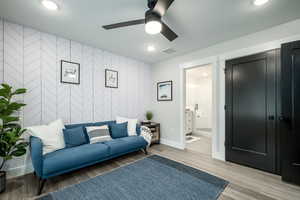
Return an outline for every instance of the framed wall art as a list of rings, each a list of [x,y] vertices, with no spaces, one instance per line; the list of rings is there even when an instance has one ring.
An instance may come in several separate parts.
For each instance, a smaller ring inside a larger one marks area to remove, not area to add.
[[[80,64],[78,63],[71,62],[63,60],[61,60],[61,83],[76,84],[80,84]]]
[[[105,69],[105,87],[112,88],[118,88],[118,71],[111,70],[109,69]]]
[[[173,88],[172,88],[173,86],[172,81],[166,81],[162,82],[158,82],[157,85],[157,101],[172,101],[173,99]]]

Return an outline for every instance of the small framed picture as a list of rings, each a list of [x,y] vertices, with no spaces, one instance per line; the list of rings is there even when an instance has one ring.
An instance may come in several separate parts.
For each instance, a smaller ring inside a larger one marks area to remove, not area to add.
[[[71,62],[63,60],[61,60],[61,83],[76,84],[80,84],[80,64],[78,63]]]
[[[157,101],[172,101],[173,96],[172,91],[173,93],[173,88],[172,81],[166,81],[162,82],[158,82],[157,85]]]
[[[118,88],[118,71],[111,70],[109,69],[105,69],[105,87],[110,88]]]

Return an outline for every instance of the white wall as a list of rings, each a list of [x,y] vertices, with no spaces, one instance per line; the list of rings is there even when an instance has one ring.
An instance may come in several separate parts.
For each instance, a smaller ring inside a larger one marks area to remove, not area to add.
[[[193,133],[201,133],[199,129],[206,128],[212,128],[212,81],[211,76],[205,77],[201,76],[201,72],[196,70],[195,69],[190,69],[186,71],[186,108],[187,108],[193,111]],[[198,104],[198,110],[195,110],[195,104]],[[210,68],[210,66],[204,66],[201,68]],[[198,73],[196,76],[191,73]]]
[[[65,123],[72,123],[102,121],[115,119],[115,115],[119,115],[143,119],[145,111],[149,109],[151,102],[151,69],[149,65],[135,60],[120,56],[73,41],[37,31],[30,28],[0,20],[0,81],[8,83],[15,87],[25,87],[29,91],[19,99],[24,101],[27,105],[21,113],[22,123],[25,127],[47,123],[58,118],[62,118]],[[60,59],[81,63],[81,85],[60,84]],[[30,171],[31,162],[28,155],[24,157],[16,158],[6,164],[6,168],[14,171],[11,173],[25,173],[25,164]],[[104,88],[104,68],[113,69],[119,71],[119,89]]]
[[[173,80],[173,102],[157,102],[155,96],[153,98],[153,104],[154,120],[161,123],[162,142],[173,145],[173,146],[182,147],[184,143],[181,135],[180,114],[180,96],[181,92],[180,90],[181,72],[180,67],[188,63],[192,63],[200,60],[216,60],[218,65],[215,66],[217,93],[218,118],[217,120],[218,126],[216,134],[216,144],[217,148],[213,150],[213,155],[215,158],[224,159],[224,154],[225,150],[224,146],[225,130],[225,114],[224,110],[225,98],[225,82],[223,69],[225,66],[225,60],[228,59],[252,54],[275,48],[280,48],[280,44],[286,42],[297,40],[300,40],[300,20],[296,20],[279,26],[229,41],[225,42],[175,58],[155,64],[153,68],[153,91],[156,91],[155,84],[156,82],[168,80]]]

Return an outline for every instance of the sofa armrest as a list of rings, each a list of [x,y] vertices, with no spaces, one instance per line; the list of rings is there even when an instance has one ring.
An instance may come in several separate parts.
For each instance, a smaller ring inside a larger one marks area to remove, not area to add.
[[[141,134],[141,126],[142,125],[138,124],[136,126],[136,132],[138,136]]]
[[[43,145],[42,140],[36,137],[32,136],[30,138],[30,147],[31,157],[34,169],[36,173],[39,177],[42,177],[43,159]]]

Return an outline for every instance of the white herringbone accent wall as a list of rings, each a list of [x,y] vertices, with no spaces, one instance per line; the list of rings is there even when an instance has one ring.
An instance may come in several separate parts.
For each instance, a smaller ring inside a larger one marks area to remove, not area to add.
[[[57,87],[58,83],[57,70],[58,72],[57,66],[57,62],[56,58],[57,56],[56,37],[54,36],[42,33],[41,36],[41,67],[42,101],[42,115],[41,120],[43,124],[47,123],[56,119],[57,115]]]
[[[71,98],[70,96],[71,92],[71,88],[70,84],[65,84],[60,82],[60,68],[61,64],[60,61],[63,60],[70,61],[71,54],[71,50],[70,47],[71,43],[70,40],[68,40],[61,38],[57,38],[57,66],[56,70],[57,76],[57,81],[58,85],[57,90],[57,118],[61,118],[66,124],[71,123]]]
[[[73,41],[5,21],[0,20],[0,81],[10,84],[15,87],[24,87],[28,89],[27,93],[19,98],[20,101],[24,101],[27,105],[20,113],[24,127],[48,123],[60,117],[66,124],[71,123],[75,123],[94,122],[108,120],[114,120],[117,115],[125,116],[135,118],[144,119],[144,113],[150,106],[151,92],[151,79],[150,66],[146,64],[132,59],[117,55],[98,49]],[[76,62],[80,63],[80,85],[66,84],[60,83],[60,60]],[[116,70],[119,72],[119,89],[105,88],[105,68]],[[32,166],[24,166],[30,162],[29,155],[13,160],[5,167],[11,170],[17,170],[25,174],[25,169]]]
[[[70,103],[71,101],[70,108],[70,117],[71,123],[79,123],[85,121],[83,117],[83,100],[84,102],[83,95],[83,89],[82,85],[86,80],[81,77],[81,81],[80,79],[81,84],[79,85],[71,85],[71,96]],[[82,45],[79,43],[71,41],[71,61],[73,62],[82,63]]]
[[[86,46],[83,46],[82,49],[81,71],[81,78],[82,96],[83,94],[82,101],[82,118],[87,122],[92,122],[94,119],[94,76],[93,78],[94,70],[94,49],[90,47]],[[84,89],[86,88],[90,88],[88,90]]]
[[[24,79],[24,87],[27,88],[27,93],[24,97],[24,101],[25,101],[27,105],[24,109],[24,127],[30,126],[41,123],[42,104],[41,100],[42,98],[41,87],[42,89],[41,80],[41,36],[40,32],[33,30],[34,29],[25,28],[24,31],[24,71],[23,75]]]

